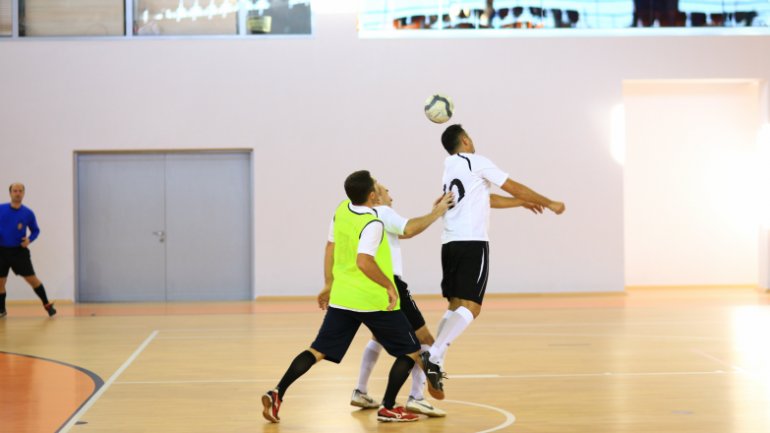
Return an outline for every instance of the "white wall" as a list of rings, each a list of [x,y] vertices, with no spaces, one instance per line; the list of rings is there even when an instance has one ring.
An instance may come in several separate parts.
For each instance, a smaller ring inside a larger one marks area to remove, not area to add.
[[[759,262],[758,277],[758,288],[763,289],[766,291],[770,291],[770,231],[765,228],[761,228],[759,234],[758,251]]]
[[[438,140],[442,128],[426,122],[420,109],[425,96],[439,90],[455,97],[457,118],[473,136],[479,153],[491,157],[516,180],[568,205],[564,216],[532,216],[520,211],[498,211],[492,217],[492,269],[489,292],[560,292],[621,291],[623,287],[623,216],[622,169],[609,155],[609,110],[622,99],[623,79],[696,78],[767,78],[770,74],[770,37],[541,37],[442,40],[438,39],[360,40],[356,35],[354,14],[316,15],[314,37],[305,39],[139,40],[29,40],[0,42],[0,147],[0,183],[26,182],[28,205],[37,213],[43,234],[32,247],[38,274],[56,298],[74,298],[73,150],[253,148],[255,153],[255,290],[258,295],[309,295],[321,288],[323,248],[327,226],[335,206],[343,197],[343,178],[356,169],[367,168],[391,187],[397,209],[408,216],[426,212],[439,191],[444,152]],[[415,293],[437,293],[439,280],[439,226],[404,244],[406,279]],[[33,298],[20,280],[11,276],[9,298]]]
[[[758,276],[759,278],[758,287],[770,292],[770,171],[764,167],[770,166],[770,122],[763,125],[758,136],[757,142],[759,153],[757,164],[763,169],[759,171],[760,196],[758,196],[761,209],[760,213],[761,223],[758,239],[759,250],[758,257]],[[767,119],[768,107],[765,106],[761,115],[762,119]],[[763,98],[767,97],[768,88],[765,85],[764,90]]]
[[[627,149],[625,169],[625,218],[626,286],[709,285],[756,284],[758,272],[759,199],[762,195],[758,185],[756,161],[757,157],[756,135],[760,127],[760,96],[763,84],[755,80],[721,80],[713,81],[632,81],[624,83],[624,103],[626,115]]]

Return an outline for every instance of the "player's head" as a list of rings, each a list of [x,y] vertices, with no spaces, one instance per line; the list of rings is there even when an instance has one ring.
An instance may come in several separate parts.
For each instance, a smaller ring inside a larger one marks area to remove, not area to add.
[[[379,204],[387,206],[391,206],[393,201],[391,195],[390,197],[389,190],[385,186],[378,182],[375,187],[376,192],[379,200]]]
[[[441,137],[442,144],[446,151],[451,155],[459,152],[474,153],[475,149],[472,141],[467,133],[460,124],[453,124],[446,128]]]
[[[346,179],[344,184],[346,195],[354,205],[363,205],[368,201],[370,197],[376,198],[375,185],[376,181],[367,170],[360,170],[349,175]]]
[[[25,186],[20,183],[14,183],[9,186],[9,192],[11,197],[11,201],[15,203],[20,203],[24,196],[25,190]]]

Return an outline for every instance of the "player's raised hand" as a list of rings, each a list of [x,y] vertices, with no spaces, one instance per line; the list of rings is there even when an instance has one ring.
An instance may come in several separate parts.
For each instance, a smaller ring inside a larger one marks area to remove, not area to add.
[[[434,203],[433,211],[437,213],[440,216],[444,214],[453,204],[454,200],[454,195],[452,192],[448,192],[439,197]]]

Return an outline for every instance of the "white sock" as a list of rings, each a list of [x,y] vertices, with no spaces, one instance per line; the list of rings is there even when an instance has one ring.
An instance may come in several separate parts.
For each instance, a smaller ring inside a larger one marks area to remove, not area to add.
[[[410,396],[418,400],[424,399],[423,390],[426,383],[426,377],[423,369],[416,362],[411,372],[412,382],[410,393]],[[421,345],[420,353],[430,350],[430,346],[426,345]]]
[[[363,353],[357,388],[361,393],[368,393],[368,381],[371,375],[374,366],[383,347],[375,340],[370,340],[367,345]]]
[[[447,319],[455,312],[451,310],[447,310],[442,317],[438,325],[437,330],[436,336],[440,335],[445,326]]]
[[[447,310],[442,317],[438,325],[437,330],[436,336],[438,337],[441,334],[445,327],[447,319],[453,315],[455,311],[449,310]],[[446,356],[446,351],[449,348],[446,348],[444,356]]]
[[[442,365],[446,351],[451,343],[464,332],[473,320],[473,314],[466,307],[460,307],[448,317],[441,332],[437,337],[430,350],[430,361],[437,364]]]

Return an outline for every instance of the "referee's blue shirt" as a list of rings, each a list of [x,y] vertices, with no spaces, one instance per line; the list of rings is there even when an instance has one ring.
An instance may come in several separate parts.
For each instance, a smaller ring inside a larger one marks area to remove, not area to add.
[[[30,234],[28,237],[31,243],[37,238],[40,232],[35,216],[32,210],[23,205],[18,209],[14,209],[10,203],[0,204],[0,247],[20,247],[22,239],[26,236],[29,228]]]

